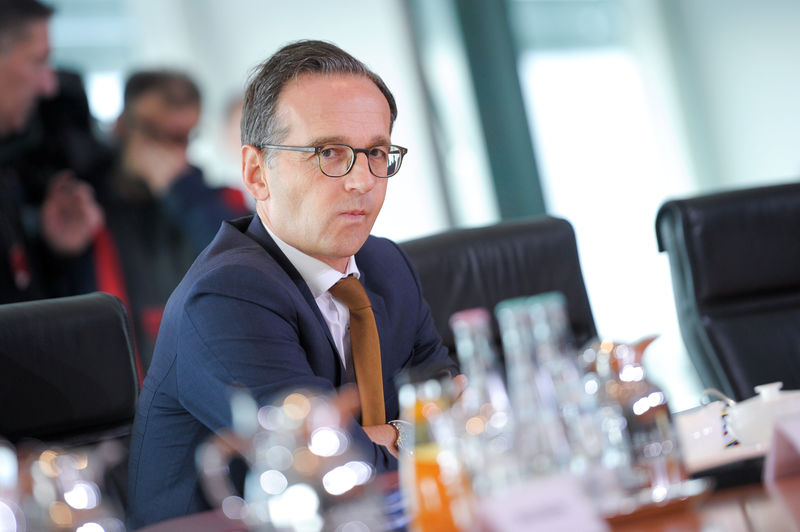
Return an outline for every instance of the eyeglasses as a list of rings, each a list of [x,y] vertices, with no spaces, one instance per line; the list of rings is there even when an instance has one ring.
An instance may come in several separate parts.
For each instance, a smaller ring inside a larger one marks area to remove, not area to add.
[[[381,178],[387,178],[396,174],[399,170],[404,156],[408,150],[404,147],[393,145],[382,145],[364,149],[355,148],[344,144],[332,144],[310,147],[263,144],[258,149],[276,149],[305,152],[314,152],[317,157],[320,169],[327,177],[341,177],[350,172],[355,163],[356,153],[364,153],[367,158],[370,171],[374,176]]]

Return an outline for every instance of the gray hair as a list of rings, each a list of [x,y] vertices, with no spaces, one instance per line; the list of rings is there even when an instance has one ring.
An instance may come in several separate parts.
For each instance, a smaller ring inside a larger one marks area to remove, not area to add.
[[[305,73],[326,75],[333,74],[351,74],[363,76],[374,82],[388,102],[390,110],[390,129],[397,116],[396,104],[392,94],[381,78],[360,61],[332,43],[315,40],[302,40],[286,45],[254,69],[245,91],[242,114],[241,127],[242,143],[259,147],[265,144],[278,144],[287,133],[277,116],[277,105],[281,91],[286,83]]]

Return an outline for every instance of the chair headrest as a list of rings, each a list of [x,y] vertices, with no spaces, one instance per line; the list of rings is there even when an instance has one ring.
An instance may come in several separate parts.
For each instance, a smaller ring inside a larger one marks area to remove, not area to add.
[[[431,308],[434,321],[446,345],[453,351],[455,342],[447,321],[454,312],[482,306],[492,312],[498,303],[506,299],[555,291],[562,292],[566,298],[569,316],[576,342],[580,345],[597,334],[581,271],[573,227],[565,220],[547,216],[531,219],[506,222],[486,227],[457,229],[400,244],[417,269],[424,294]]]
[[[780,292],[790,288],[800,290],[800,184],[789,184],[745,189],[701,196],[689,199],[669,201],[660,207],[656,220],[656,231],[660,251],[669,248],[684,248],[692,271],[695,295],[700,303],[759,293]],[[682,239],[672,245],[666,239]]]
[[[131,330],[126,309],[119,299],[109,294],[97,292],[87,295],[0,305],[0,424],[0,436],[14,440],[24,437],[46,439],[72,438],[79,434],[131,421],[134,415],[138,389]]]

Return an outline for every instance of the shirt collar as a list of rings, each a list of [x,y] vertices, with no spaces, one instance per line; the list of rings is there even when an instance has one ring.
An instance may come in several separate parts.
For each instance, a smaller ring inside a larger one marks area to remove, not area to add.
[[[269,235],[291,263],[296,269],[308,286],[315,300],[326,292],[337,282],[342,278],[353,275],[357,278],[361,278],[354,256],[349,257],[345,273],[340,272],[323,262],[306,254],[283,241],[273,233],[267,225],[262,220],[262,224]]]

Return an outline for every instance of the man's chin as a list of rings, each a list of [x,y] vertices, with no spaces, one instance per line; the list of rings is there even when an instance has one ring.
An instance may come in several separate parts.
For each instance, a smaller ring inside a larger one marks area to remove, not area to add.
[[[28,125],[31,118],[33,114],[34,107],[33,105],[29,105],[23,108],[18,109],[16,115],[12,119],[11,132],[21,132],[25,130]]]
[[[24,123],[18,125],[16,120],[12,120],[4,121],[0,119],[0,138],[9,137],[18,132],[22,131]]]
[[[334,255],[341,257],[348,257],[357,253],[365,243],[370,233],[360,233],[358,234],[352,234],[342,235],[333,242],[331,248]]]

